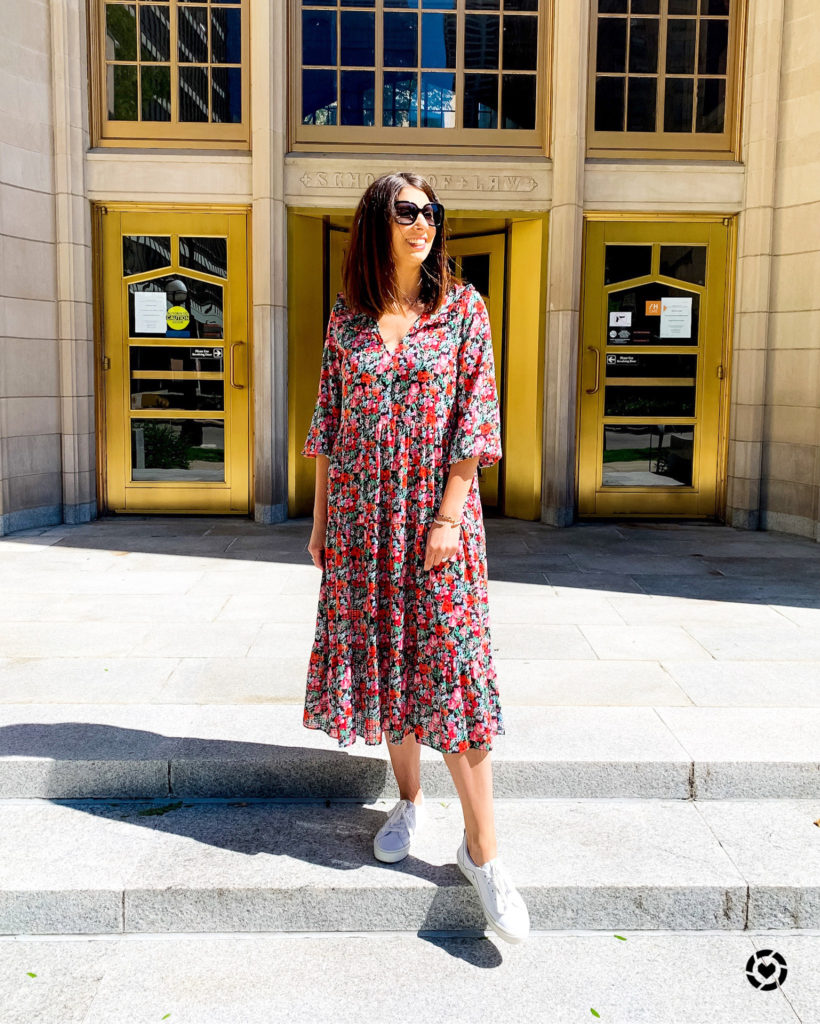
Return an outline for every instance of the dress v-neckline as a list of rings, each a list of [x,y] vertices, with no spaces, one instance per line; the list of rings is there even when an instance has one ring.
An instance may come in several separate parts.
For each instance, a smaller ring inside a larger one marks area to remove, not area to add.
[[[384,349],[391,357],[396,354],[403,345],[408,336],[413,332],[421,319],[426,315],[423,310],[415,319],[393,349],[388,348],[387,344],[382,334],[377,318],[372,318],[375,326],[375,330]]]

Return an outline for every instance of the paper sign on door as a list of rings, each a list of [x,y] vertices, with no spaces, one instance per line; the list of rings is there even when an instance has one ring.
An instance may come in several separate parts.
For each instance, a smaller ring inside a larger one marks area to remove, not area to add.
[[[659,338],[691,338],[692,308],[692,297],[662,297],[661,302],[661,316]]]
[[[142,334],[166,334],[166,311],[167,305],[165,292],[139,292],[134,292],[134,308],[135,332]]]

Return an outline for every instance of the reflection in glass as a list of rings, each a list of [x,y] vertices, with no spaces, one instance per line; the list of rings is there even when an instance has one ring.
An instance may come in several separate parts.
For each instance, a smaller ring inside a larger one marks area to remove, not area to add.
[[[490,256],[486,252],[476,254],[466,254],[461,259],[461,265],[462,277],[468,282],[473,285],[480,294],[485,297],[489,295],[490,265]]]
[[[657,72],[658,64],[658,35],[659,23],[658,19],[631,18],[630,24],[629,73],[644,73],[653,74]]]
[[[695,405],[695,386],[644,386],[624,384],[605,387],[604,414],[608,416],[661,416],[686,417],[694,415]]]
[[[383,103],[383,126],[406,127],[417,127],[417,76],[415,72],[385,71],[384,76]]]
[[[495,129],[498,125],[498,76],[491,74],[464,74],[464,128]]]
[[[499,65],[499,16],[490,15],[465,15],[465,28],[464,59],[466,68],[485,69],[497,69]]]
[[[108,65],[107,88],[107,101],[108,117],[115,120],[128,121],[138,121],[137,82],[137,65]]]
[[[108,59],[132,61],[137,59],[136,48],[136,4],[106,4],[106,55]]]
[[[131,419],[131,445],[132,481],[214,481],[221,482],[225,480],[224,441],[224,421],[220,419],[152,419]]]
[[[632,0],[631,5],[631,14],[658,14],[660,0]]]
[[[418,15],[414,13],[396,12],[385,12],[383,16],[384,38],[383,46],[384,52],[384,67],[416,67],[418,56]]]
[[[302,123],[306,124],[327,125],[336,125],[336,72],[332,70],[302,70]]]
[[[170,236],[123,236],[123,277],[138,274],[168,266],[171,262]]]
[[[217,284],[185,276],[168,275],[145,281],[132,283],[128,285],[129,337],[207,338],[213,341],[223,338],[223,287]],[[166,326],[165,331],[155,332],[136,330],[136,301],[134,297],[136,292],[166,292],[166,309],[179,305],[188,312],[190,319],[188,325],[180,330]]]
[[[693,79],[667,78],[664,109],[664,131],[669,132],[692,132],[693,84]]]
[[[227,67],[215,67],[211,69],[212,85],[212,95],[211,120],[216,123],[237,123],[241,121],[241,91],[242,87],[241,68]]]
[[[678,245],[662,245],[660,249],[660,275],[676,278],[687,282],[705,286],[706,268],[706,246]]]
[[[707,133],[719,133],[724,130],[725,108],[725,94],[726,84],[724,79],[699,79],[698,84],[698,104],[696,122],[696,131]]]
[[[215,380],[143,379],[131,379],[131,409],[171,409],[191,411],[224,411],[224,382]]]
[[[227,239],[223,237],[183,237],[179,237],[179,262],[181,266],[204,273],[225,278],[227,277]]]
[[[695,19],[670,18],[668,22],[667,31],[666,70],[668,74],[693,74],[695,67],[695,54],[697,23]]]
[[[190,346],[133,345],[129,347],[131,373],[143,371],[180,372],[224,372],[224,347]]]
[[[730,4],[731,0],[701,0],[701,13],[707,15],[729,15],[730,11]]]
[[[656,106],[657,84],[655,77],[631,77],[628,82],[627,131],[644,132],[654,132],[656,125]]]
[[[455,75],[448,72],[422,72],[421,109],[421,127],[454,127],[456,114],[455,97]]]
[[[640,286],[610,293],[608,297],[608,314],[614,312],[630,312],[631,324],[629,328],[617,329],[608,327],[608,345],[651,344],[690,346],[698,344],[698,331],[700,295],[662,283],[653,282]],[[691,299],[691,318],[690,337],[661,338],[661,320],[659,300],[666,297],[685,297]],[[647,306],[649,302],[656,304],[651,309],[658,310],[657,315],[652,312],[647,314]]]
[[[535,125],[536,104],[535,100],[536,88],[536,75],[513,75],[503,74],[502,79],[502,127],[506,129],[533,129]]]
[[[180,121],[185,122],[208,122],[208,68],[192,67],[180,67],[179,72],[179,99]]]
[[[240,64],[241,60],[241,13],[239,9],[212,8],[211,13],[211,60],[216,63]]]
[[[142,88],[142,121],[171,121],[171,101],[170,66],[142,66],[141,80]]]
[[[178,11],[178,60],[182,63],[203,63],[208,61],[207,30],[207,7],[179,6]]]
[[[167,5],[142,5],[140,12],[140,60],[147,62],[161,62],[170,60],[170,32],[169,9]]]
[[[424,13],[422,17],[422,66],[429,68],[456,68],[456,48],[457,26],[456,15],[441,13]]]
[[[375,16],[373,12],[353,11],[342,11],[341,16],[341,65],[358,66],[373,67],[375,62]],[[335,60],[313,63],[333,63]]]
[[[613,77],[598,76],[596,80],[595,119],[595,131],[622,131],[624,126],[624,94],[625,78]]]
[[[728,43],[728,20],[706,20],[701,22],[700,27],[698,73],[702,75],[725,75]]]
[[[696,14],[697,10],[698,0],[668,0],[669,8],[668,6],[669,14]]]
[[[351,71],[343,70],[341,74],[341,124],[346,125],[373,126],[374,122],[375,110],[375,100],[374,71]]]
[[[537,11],[538,5],[538,0],[506,0],[504,7],[506,11],[528,11],[533,12]],[[430,0],[431,6],[436,0]]]
[[[310,11],[302,12],[302,64],[307,65],[335,65],[337,57],[336,50],[336,11]]]
[[[605,245],[605,277],[604,281],[606,285],[617,282],[645,276],[649,274],[651,269],[652,245]]]
[[[596,68],[598,72],[619,73],[624,73],[626,69],[626,19],[600,19],[598,23]]]
[[[602,486],[625,487],[644,486],[675,487],[692,485],[692,463],[694,426],[674,425],[616,425],[608,424],[603,426],[603,453]]]
[[[516,16],[505,15],[503,26],[503,66],[505,70],[535,70],[537,66],[537,36],[536,25],[532,18],[524,16]]]
[[[628,0],[598,0],[598,9],[599,13],[627,13],[628,8],[627,6]]]

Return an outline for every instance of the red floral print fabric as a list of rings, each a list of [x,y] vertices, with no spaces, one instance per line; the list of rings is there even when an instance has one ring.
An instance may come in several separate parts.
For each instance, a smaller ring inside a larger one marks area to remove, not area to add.
[[[340,293],[332,310],[323,350],[318,396],[302,456],[328,455],[328,515],[315,635],[309,662],[303,725],[326,732],[345,748],[362,736],[366,744],[379,745],[384,731],[395,744],[412,732],[417,741],[447,754],[474,747],[492,749],[492,736],[505,733],[491,649],[485,535],[477,473],[464,503],[457,556],[425,571],[427,532],[441,501],[451,464],[477,455],[482,468],[501,459],[500,419],[489,321],[485,304],[473,285],[453,285],[439,311],[420,315],[393,353],[386,347],[373,317],[349,311]]]

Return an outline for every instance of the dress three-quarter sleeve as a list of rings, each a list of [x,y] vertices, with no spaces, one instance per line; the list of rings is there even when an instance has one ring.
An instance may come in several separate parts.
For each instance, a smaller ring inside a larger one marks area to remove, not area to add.
[[[320,454],[328,456],[332,453],[341,418],[342,394],[341,365],[341,353],[335,336],[338,319],[335,307],[331,312],[324,343],[318,394],[306,440],[301,452],[303,456],[314,458]]]
[[[449,464],[477,456],[479,467],[486,468],[498,461],[502,456],[499,408],[490,324],[486,306],[479,292],[471,286],[459,349],[456,388],[456,426],[449,449]]]

